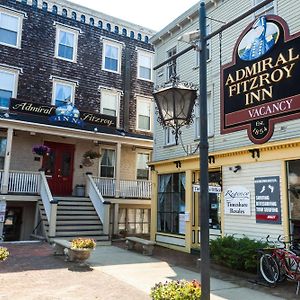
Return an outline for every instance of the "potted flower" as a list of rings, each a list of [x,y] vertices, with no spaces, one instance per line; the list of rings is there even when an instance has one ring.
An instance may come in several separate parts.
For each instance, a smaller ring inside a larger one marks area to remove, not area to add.
[[[48,146],[44,145],[35,145],[34,147],[33,145],[32,151],[33,153],[38,155],[43,156],[50,153],[51,149]]]
[[[193,300],[200,299],[201,295],[201,284],[196,280],[191,281],[181,280],[176,280],[178,281],[173,280],[165,283],[164,284],[160,282],[153,287],[151,289],[150,295],[153,300],[167,300],[188,299]]]
[[[69,251],[69,255],[70,261],[74,261],[84,265],[84,263],[90,256],[91,251],[95,249],[96,245],[96,244],[95,240],[88,238],[76,238],[71,241],[71,247]]]
[[[88,167],[92,166],[94,162],[93,163],[93,159],[99,158],[101,156],[98,152],[90,150],[86,151],[83,155],[83,157],[82,164],[87,167]]]
[[[0,262],[3,261],[4,261],[8,258],[9,254],[9,250],[8,252],[7,248],[3,247],[0,247]]]

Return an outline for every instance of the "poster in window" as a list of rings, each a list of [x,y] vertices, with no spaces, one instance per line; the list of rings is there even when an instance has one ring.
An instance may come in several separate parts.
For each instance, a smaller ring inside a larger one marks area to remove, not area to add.
[[[179,234],[185,234],[185,224],[186,220],[185,219],[185,213],[180,213],[179,216]]]
[[[270,176],[268,177],[257,177],[254,179],[255,189],[255,194],[256,216],[256,223],[281,224],[281,213],[280,192],[279,182],[280,182],[279,176]]]

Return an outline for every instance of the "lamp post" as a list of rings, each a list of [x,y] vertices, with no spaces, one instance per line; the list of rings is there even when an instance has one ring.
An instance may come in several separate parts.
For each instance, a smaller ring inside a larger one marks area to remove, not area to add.
[[[233,20],[222,26],[213,33],[206,35],[206,15],[205,0],[201,0],[199,4],[199,24],[200,42],[198,48],[192,45],[153,68],[155,70],[172,61],[175,62],[177,58],[193,49],[198,50],[199,60],[199,76],[200,94],[199,98],[200,134],[200,141],[199,145],[200,149],[199,155],[200,165],[200,191],[201,195],[199,203],[200,219],[201,267],[200,271],[201,277],[201,300],[210,300],[210,265],[209,242],[209,207],[208,184],[208,146],[207,123],[207,40],[211,38],[245,18],[274,0],[266,0],[262,2]],[[189,93],[181,93],[177,100],[172,96],[179,93],[178,87],[175,83],[168,89],[164,89],[154,93],[154,97],[159,113],[158,121],[164,127],[173,127],[177,145],[179,133],[181,135],[180,128],[185,125],[192,124],[192,110],[196,98],[195,90],[191,88]],[[188,95],[183,102],[184,94]],[[180,107],[182,113],[178,113]],[[176,102],[180,99],[180,104]],[[195,36],[195,31],[192,35]],[[176,82],[176,75],[174,79]]]

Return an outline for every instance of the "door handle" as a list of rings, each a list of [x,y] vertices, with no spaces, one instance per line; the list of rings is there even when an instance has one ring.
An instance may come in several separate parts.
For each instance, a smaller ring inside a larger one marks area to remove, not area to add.
[[[58,178],[61,178],[63,176],[59,175],[58,174]]]

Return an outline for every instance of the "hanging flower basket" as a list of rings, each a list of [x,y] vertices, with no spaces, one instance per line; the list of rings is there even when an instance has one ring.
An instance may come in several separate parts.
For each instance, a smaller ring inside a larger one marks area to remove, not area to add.
[[[35,145],[34,147],[33,145],[32,152],[37,155],[43,156],[50,153],[51,149],[48,147],[44,145]]]
[[[90,150],[86,151],[83,155],[83,158],[93,159],[98,158],[101,156],[98,152]]]

